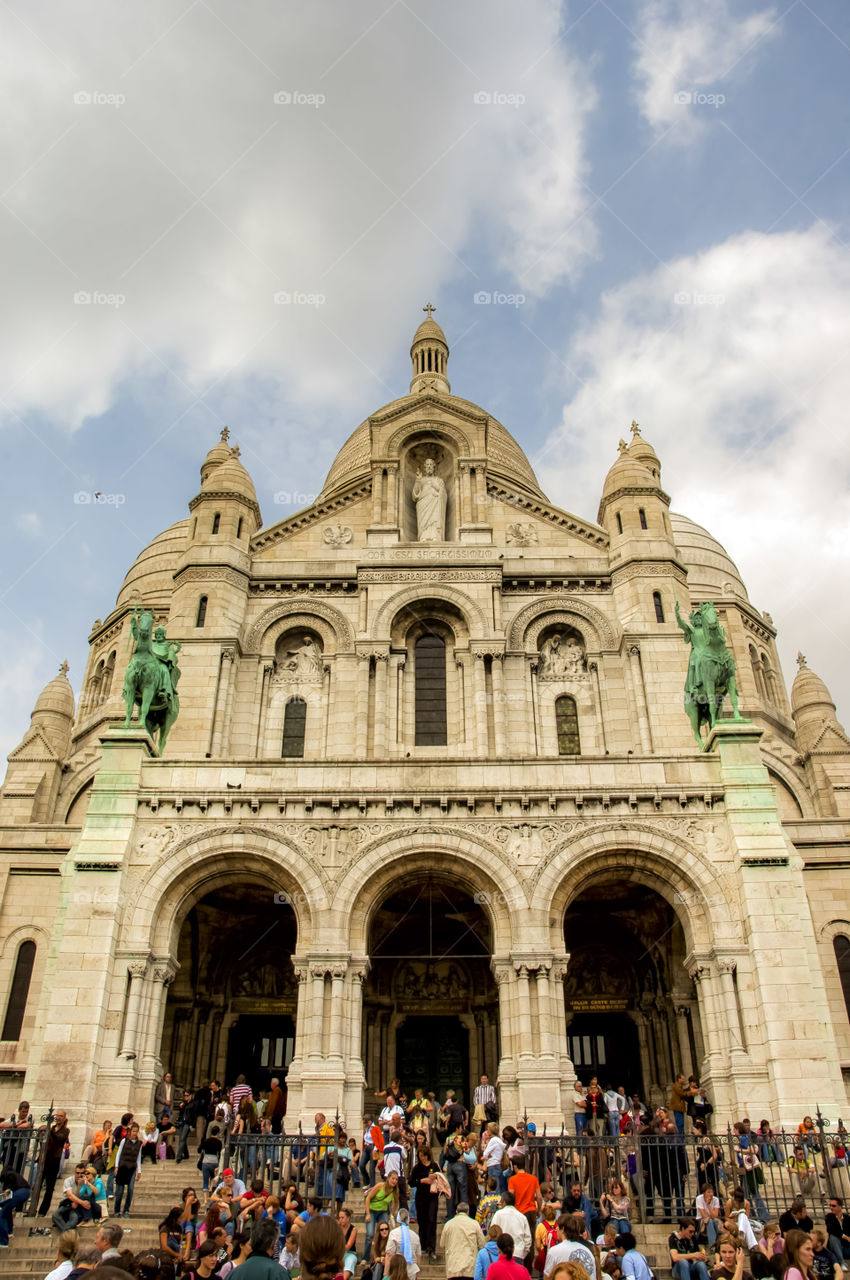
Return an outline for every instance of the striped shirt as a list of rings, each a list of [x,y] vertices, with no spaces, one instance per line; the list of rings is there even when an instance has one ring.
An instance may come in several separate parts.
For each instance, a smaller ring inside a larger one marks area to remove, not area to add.
[[[251,1087],[246,1084],[235,1084],[230,1092],[230,1103],[234,1113],[236,1113],[242,1100],[247,1097],[252,1098],[253,1096]]]
[[[473,1094],[473,1106],[485,1106],[489,1104],[495,1105],[496,1101],[496,1093],[493,1085],[488,1084],[477,1086]]]

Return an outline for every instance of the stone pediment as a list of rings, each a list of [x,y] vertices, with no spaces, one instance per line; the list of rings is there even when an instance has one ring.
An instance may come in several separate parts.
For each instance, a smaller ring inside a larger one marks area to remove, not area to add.
[[[809,755],[850,755],[850,739],[844,731],[835,723],[826,723],[815,741],[810,748]]]
[[[40,728],[36,728],[28,733],[20,744],[12,751],[8,757],[9,762],[22,763],[59,763],[60,758]]]

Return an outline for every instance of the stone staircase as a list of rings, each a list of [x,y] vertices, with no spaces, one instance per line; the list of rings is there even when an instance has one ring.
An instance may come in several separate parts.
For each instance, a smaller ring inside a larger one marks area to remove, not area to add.
[[[193,1159],[177,1164],[172,1161],[144,1165],[142,1177],[136,1184],[130,1216],[119,1220],[126,1233],[123,1246],[136,1253],[159,1246],[157,1227],[172,1206],[182,1204],[181,1190],[190,1185],[200,1192],[201,1178]],[[0,1280],[42,1280],[55,1265],[58,1231],[51,1229],[51,1236],[29,1236],[30,1226],[49,1226],[50,1219],[29,1218],[18,1213],[8,1249],[0,1250]],[[666,1241],[672,1227],[651,1225],[634,1229],[638,1244],[656,1275],[669,1273],[669,1257]],[[445,1269],[440,1246],[440,1236],[445,1214],[445,1201],[441,1201],[438,1229],[438,1260],[435,1264],[423,1257],[420,1280],[445,1280]],[[358,1247],[361,1252],[365,1235],[363,1190],[352,1186],[344,1202],[351,1210],[359,1232]],[[79,1232],[83,1247],[94,1239],[95,1227],[82,1227]],[[60,1201],[61,1179],[54,1194],[53,1209]],[[65,1167],[73,1169],[73,1161]]]

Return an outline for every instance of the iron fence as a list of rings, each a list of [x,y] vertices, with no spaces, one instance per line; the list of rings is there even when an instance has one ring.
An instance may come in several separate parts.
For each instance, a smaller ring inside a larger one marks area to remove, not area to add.
[[[334,1124],[334,1136],[323,1136],[313,1133],[305,1134],[299,1125],[298,1133],[229,1135],[224,1151],[225,1167],[231,1167],[235,1175],[249,1186],[252,1180],[261,1178],[272,1194],[284,1197],[286,1187],[291,1184],[304,1199],[317,1198],[326,1206],[338,1198],[344,1199],[352,1173],[350,1162],[341,1157],[337,1138],[342,1129],[337,1120]]]
[[[743,1135],[731,1127],[707,1135],[645,1132],[623,1136],[555,1134],[544,1133],[525,1139],[531,1170],[541,1182],[551,1184],[557,1200],[568,1198],[577,1183],[598,1217],[600,1196],[610,1190],[612,1179],[620,1178],[630,1197],[630,1217],[634,1222],[674,1224],[680,1215],[694,1213],[695,1200],[707,1182],[724,1205],[736,1187],[742,1188],[751,1208],[751,1216],[762,1221],[777,1220],[798,1196],[803,1198],[810,1216],[822,1218],[828,1198],[836,1195],[850,1203],[850,1142],[841,1129],[830,1131],[824,1118],[819,1116],[812,1131],[804,1136],[783,1130],[765,1135],[755,1132]]]
[[[53,1119],[52,1111],[41,1117],[41,1124],[21,1129],[9,1129],[0,1131],[0,1166],[4,1169],[12,1169],[23,1177],[28,1183],[31,1190],[25,1213],[30,1217],[35,1214],[43,1177],[43,1153],[46,1140],[47,1128]]]

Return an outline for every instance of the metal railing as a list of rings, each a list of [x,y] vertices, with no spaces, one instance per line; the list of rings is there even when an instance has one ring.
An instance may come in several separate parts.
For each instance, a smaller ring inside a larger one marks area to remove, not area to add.
[[[341,1128],[338,1120],[333,1122],[334,1136],[320,1136],[315,1133],[304,1133],[300,1125],[296,1133],[229,1135],[224,1148],[224,1167],[231,1167],[235,1175],[249,1186],[252,1180],[261,1178],[269,1190],[283,1199],[289,1184],[303,1199],[318,1198],[326,1206],[338,1198],[344,1199],[352,1171],[350,1164],[339,1157],[338,1138]]]
[[[619,1137],[544,1133],[525,1139],[531,1170],[542,1183],[551,1183],[556,1198],[563,1201],[577,1182],[598,1216],[600,1195],[609,1191],[613,1178],[620,1179],[630,1195],[630,1220],[643,1223],[674,1223],[680,1215],[693,1213],[695,1200],[707,1182],[724,1204],[736,1187],[741,1187],[750,1206],[750,1216],[761,1221],[776,1220],[798,1196],[804,1198],[809,1216],[822,1218],[828,1198],[835,1195],[850,1203],[850,1141],[839,1131],[829,1131],[828,1122],[818,1114],[814,1130],[802,1139],[798,1133],[781,1130],[766,1137],[751,1131],[745,1143],[732,1127],[706,1135],[644,1132]]]
[[[31,1189],[25,1212],[27,1216],[35,1216],[43,1179],[43,1153],[46,1141],[47,1129],[53,1119],[52,1110],[40,1118],[41,1122],[24,1129],[9,1129],[0,1131],[0,1167],[13,1169],[27,1181]]]

